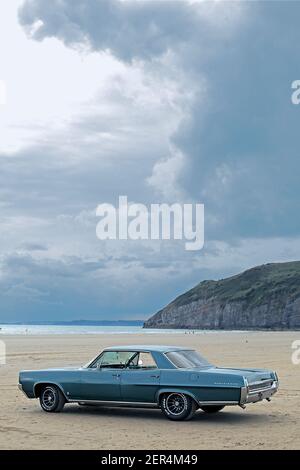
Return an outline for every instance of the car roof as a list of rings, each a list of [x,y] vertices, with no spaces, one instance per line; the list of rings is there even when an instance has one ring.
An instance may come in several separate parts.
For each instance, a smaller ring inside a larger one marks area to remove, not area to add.
[[[176,346],[156,345],[125,345],[127,346],[122,345],[119,345],[110,347],[104,349],[104,351],[129,351],[154,352],[159,352],[164,353],[168,352],[184,350],[189,350],[193,348],[180,347]]]

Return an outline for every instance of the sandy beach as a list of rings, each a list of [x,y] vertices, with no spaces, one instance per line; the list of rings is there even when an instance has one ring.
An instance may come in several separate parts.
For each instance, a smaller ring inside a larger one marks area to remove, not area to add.
[[[7,350],[7,364],[0,366],[0,449],[198,449],[300,449],[300,366],[293,365],[291,358],[293,341],[300,338],[300,332],[234,332],[210,333],[203,334],[147,335],[140,334],[128,335],[69,335],[35,336],[0,336],[1,341],[5,341]],[[192,421],[178,423],[167,420],[159,410],[128,409],[124,408],[82,407],[75,404],[66,406],[62,413],[48,414],[41,411],[37,400],[28,400],[17,388],[19,370],[83,364],[93,357],[103,348],[115,344],[167,344],[187,346],[197,349],[213,363],[223,366],[271,368],[277,371],[280,379],[280,390],[270,403],[265,402],[248,406],[246,410],[236,407],[228,407],[218,414],[209,416],[199,410]]]

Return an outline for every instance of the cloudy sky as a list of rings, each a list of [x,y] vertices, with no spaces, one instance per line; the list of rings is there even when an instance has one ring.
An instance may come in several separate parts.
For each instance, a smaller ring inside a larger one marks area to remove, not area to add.
[[[155,312],[177,295],[204,279],[221,278],[261,263],[300,259],[299,186],[300,163],[299,146],[300,107],[291,103],[291,83],[300,77],[300,2],[273,2],[168,0],[2,0],[0,6],[0,93],[6,87],[6,98],[0,101],[0,321],[76,319],[143,319]],[[127,195],[130,201],[146,204],[164,202],[205,203],[205,246],[201,252],[188,252],[180,241],[101,241],[96,238],[96,206],[104,201],[117,205],[119,195]]]

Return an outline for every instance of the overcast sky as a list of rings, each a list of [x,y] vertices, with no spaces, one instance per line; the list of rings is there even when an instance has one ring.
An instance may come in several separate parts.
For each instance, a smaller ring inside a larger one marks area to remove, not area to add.
[[[0,321],[147,318],[179,294],[204,279],[218,279],[262,263],[300,259],[299,186],[300,164],[299,147],[300,107],[291,103],[291,83],[300,77],[300,2],[271,2],[172,0],[6,0],[0,4],[0,83],[6,87],[6,99],[0,106]],[[186,251],[182,242],[101,241],[96,238],[96,206],[104,201],[117,205],[119,195],[127,195],[130,201],[145,204],[164,202],[196,202],[205,204],[205,247],[199,252]]]

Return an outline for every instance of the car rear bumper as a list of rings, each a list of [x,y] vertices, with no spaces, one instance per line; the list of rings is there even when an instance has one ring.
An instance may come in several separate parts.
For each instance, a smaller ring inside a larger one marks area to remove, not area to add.
[[[241,392],[240,405],[244,405],[249,403],[253,403],[267,399],[268,401],[278,390],[279,385],[278,380],[273,380],[272,384],[264,389],[261,383],[254,384],[258,386],[253,388],[253,384],[250,390],[247,382],[244,387],[242,387]]]

